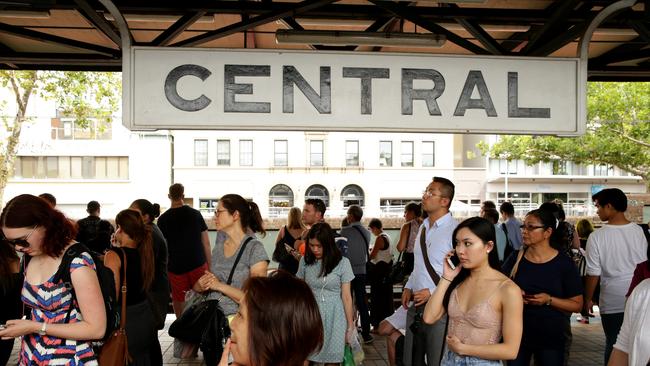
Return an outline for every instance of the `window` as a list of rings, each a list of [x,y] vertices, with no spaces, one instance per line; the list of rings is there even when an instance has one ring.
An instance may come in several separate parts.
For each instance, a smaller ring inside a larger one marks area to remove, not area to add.
[[[606,164],[600,164],[598,165],[594,165],[594,175],[597,176],[608,176],[609,166]]]
[[[392,142],[390,141],[380,141],[379,146],[379,165],[382,166],[386,166],[390,167],[393,165],[392,160]]]
[[[95,156],[78,157],[62,156],[38,156],[34,157],[26,156],[20,156],[16,158],[14,177],[18,178],[37,179],[100,179],[123,180],[128,179],[129,175],[128,157],[121,157],[113,156],[109,157]]]
[[[324,166],[323,157],[323,140],[310,140],[310,166]]]
[[[274,140],[274,166],[288,166],[288,140]]]
[[[355,205],[364,206],[364,192],[359,186],[355,185],[349,185],[344,187],[341,193],[341,200],[343,203],[343,207],[348,207],[351,205]]]
[[[240,157],[239,166],[253,166],[253,140],[240,140],[239,145],[239,153]]]
[[[308,188],[305,192],[305,199],[315,198],[320,199],[323,201],[326,207],[329,207],[329,192],[324,186],[316,184],[318,185],[313,185]]]
[[[203,213],[208,213],[208,214],[212,213],[216,210],[218,203],[218,199],[214,198],[199,198],[199,211]]]
[[[75,123],[75,120],[71,118],[62,118],[61,120],[57,119],[53,119],[51,124],[52,130],[51,139],[69,140],[73,139],[78,140],[86,140],[90,139],[95,140],[110,140],[112,137],[112,125],[111,121],[103,120],[104,121],[93,118],[86,119],[82,125]]]
[[[401,146],[401,166],[404,167],[413,167],[413,142],[411,141],[402,141]]]
[[[208,166],[208,141],[202,139],[200,140],[194,140],[194,166]]]
[[[567,162],[568,161],[564,161],[554,160],[552,163],[552,174],[555,175],[568,175]]]
[[[230,166],[230,140],[217,140],[217,166]]]
[[[357,141],[346,141],[346,166],[359,166],[359,142]]]
[[[274,186],[273,186],[269,192],[269,207],[276,207],[289,208],[293,207],[294,203],[294,194],[291,188],[284,184],[279,184]]]
[[[434,141],[423,141],[422,144],[422,166],[425,167],[431,167],[435,166],[435,145]]]
[[[502,174],[517,174],[517,161],[509,161],[505,159],[501,159],[500,161],[499,159],[499,173]]]

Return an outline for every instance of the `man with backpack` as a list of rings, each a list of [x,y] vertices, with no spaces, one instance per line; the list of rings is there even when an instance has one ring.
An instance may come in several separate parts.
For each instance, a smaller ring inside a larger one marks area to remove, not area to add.
[[[86,245],[90,250],[100,254],[104,253],[110,246],[111,237],[115,230],[109,221],[100,218],[100,203],[94,200],[87,203],[87,210],[86,210],[89,216],[77,222],[78,230],[76,240]]]
[[[523,245],[523,241],[521,229],[522,222],[515,217],[514,207],[511,202],[506,201],[501,204],[499,212],[500,211],[503,221],[501,225],[502,230],[505,232],[507,241],[504,253],[504,262],[513,251],[517,251],[521,249]]]

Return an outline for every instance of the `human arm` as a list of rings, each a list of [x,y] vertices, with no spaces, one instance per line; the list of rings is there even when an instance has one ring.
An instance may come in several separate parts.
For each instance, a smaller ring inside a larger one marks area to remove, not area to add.
[[[111,270],[113,274],[115,286],[115,294],[117,299],[120,292],[121,276],[122,271],[121,268],[121,261],[117,253],[112,250],[110,250],[105,253],[103,261],[105,266]]]
[[[646,260],[645,262],[639,263],[636,267],[633,274],[633,277],[630,284],[626,297],[629,297],[634,289],[639,283],[645,279],[644,274],[644,268],[648,266],[648,262]]]
[[[403,224],[400,230],[399,240],[396,246],[396,248],[398,252],[403,252],[408,244],[408,238],[410,226],[410,224]]]
[[[384,237],[380,235],[376,238],[375,243],[369,255],[370,259],[375,259],[376,255],[380,252],[378,251],[385,249],[386,242]]]
[[[346,338],[346,343],[349,338],[349,334],[355,329],[354,318],[354,312],[351,291],[351,286],[350,282],[346,282],[341,284],[341,296],[344,307],[345,316],[346,316],[347,325]]]
[[[580,244],[580,240],[579,236],[575,230],[574,229],[574,233],[572,241],[572,248],[575,249],[579,249],[581,248]]]
[[[599,281],[600,277],[598,276],[593,276],[587,275],[585,281],[585,291],[584,302],[583,306],[589,313],[593,313],[593,297],[594,293]]]
[[[432,324],[438,321],[445,313],[443,302],[444,297],[452,282],[460,272],[462,267],[458,265],[453,271],[450,267],[446,259],[450,258],[454,252],[453,250],[447,254],[446,258],[443,262],[443,274],[440,278],[440,280],[434,292],[428,300],[424,311],[423,318],[424,322],[428,324]]]
[[[583,304],[583,299],[582,295],[579,295],[567,298],[559,298],[546,293],[539,293],[532,295],[524,295],[524,303],[530,305],[543,306],[548,305],[563,312],[576,313],[581,311]]]
[[[511,282],[501,288],[501,294],[502,330],[503,340],[501,343],[486,345],[467,345],[462,343],[455,337],[447,337],[448,346],[454,352],[462,356],[471,356],[483,359],[492,360],[511,360],[516,358],[520,345],[523,329],[523,302],[520,288],[515,284]]]
[[[211,250],[208,232],[207,229],[201,232],[201,241],[203,245],[206,261],[208,268],[212,267],[211,266]]]
[[[217,291],[227,296],[236,302],[239,302],[243,296],[243,291],[239,288],[233,286],[220,281],[215,275],[208,271],[207,270],[203,276],[197,282],[201,283],[201,286],[207,290]],[[257,263],[250,267],[250,272],[249,277],[266,277],[268,266],[268,262],[265,260]]]
[[[629,357],[628,353],[622,351],[616,348],[613,348],[611,353],[610,356],[607,366],[628,366],[628,363]]]
[[[103,338],[106,327],[106,317],[102,294],[95,271],[91,268],[86,266],[81,266],[72,271],[71,276],[71,281],[75,292],[78,305],[82,320],[72,323],[64,323],[58,324],[48,323],[46,327],[46,334],[55,337],[74,340],[91,340]],[[0,331],[0,335],[3,339],[12,338],[38,332],[42,329],[43,323],[35,321],[22,319],[7,320],[5,330]]]

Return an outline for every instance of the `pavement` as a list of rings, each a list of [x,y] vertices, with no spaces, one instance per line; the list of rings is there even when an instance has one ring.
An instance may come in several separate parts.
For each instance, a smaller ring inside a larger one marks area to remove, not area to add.
[[[583,324],[576,321],[576,314],[571,319],[573,338],[569,362],[568,365],[585,366],[599,366],[603,365],[603,358],[605,343],[605,339],[599,317],[591,318],[589,324]],[[173,340],[167,333],[168,328],[175,318],[173,314],[168,314],[166,321],[165,328],[159,332],[160,343],[163,350],[164,365],[193,366],[204,365],[201,353],[196,359],[179,359],[173,357]],[[366,357],[363,366],[388,366],[387,356],[386,341],[385,337],[374,335],[375,339],[373,343],[368,345],[363,345]],[[20,342],[16,342],[13,353],[8,365],[16,365]]]

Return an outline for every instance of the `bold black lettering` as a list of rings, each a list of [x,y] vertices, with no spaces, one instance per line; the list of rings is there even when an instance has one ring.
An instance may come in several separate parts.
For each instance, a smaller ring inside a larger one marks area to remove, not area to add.
[[[270,65],[224,65],[224,112],[238,112],[261,113],[270,113],[271,109],[271,104],[267,102],[236,102],[236,94],[253,94],[253,84],[241,84],[235,83],[235,77],[240,76],[270,76]]]
[[[308,100],[316,109],[321,114],[331,114],[331,67],[320,66],[320,95],[312,88],[294,66],[289,66],[285,65],[283,68],[283,113],[294,113],[294,84],[303,93]]]
[[[386,79],[390,77],[390,70],[387,68],[367,68],[347,67],[343,67],[343,78],[361,78],[361,114],[372,114],[372,78],[381,78]]]
[[[551,112],[550,108],[520,108],[518,105],[518,72],[508,72],[508,117],[513,118],[550,118]]]
[[[190,112],[199,111],[205,108],[211,103],[211,99],[202,94],[200,97],[192,100],[185,99],[178,94],[177,85],[178,81],[183,77],[188,75],[197,77],[204,81],[211,75],[211,72],[207,69],[201,66],[193,64],[186,64],[177,67],[170,71],[166,78],[164,85],[164,92],[167,99],[174,107],[181,110]]]
[[[497,117],[497,113],[494,107],[492,100],[481,71],[475,70],[470,70],[454,113],[454,116],[464,116],[467,109],[484,109],[488,117]],[[479,99],[472,99],[471,96],[476,86],[479,94]]]
[[[445,81],[443,76],[438,71],[431,69],[402,69],[402,115],[413,115],[413,100],[425,100],[429,114],[433,116],[440,116],[441,112],[438,105],[437,100],[442,94],[445,88]],[[434,81],[434,89],[413,89],[413,81],[416,79],[425,79]]]

